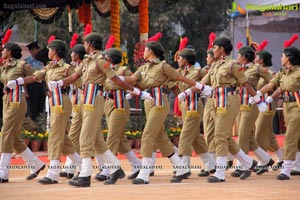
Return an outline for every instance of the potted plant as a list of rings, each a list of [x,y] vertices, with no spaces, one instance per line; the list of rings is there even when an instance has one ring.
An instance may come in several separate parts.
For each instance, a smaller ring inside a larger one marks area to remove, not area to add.
[[[181,130],[181,128],[171,127],[166,131],[168,135],[168,136],[172,142],[173,142],[176,147],[178,147]]]
[[[125,132],[125,134],[128,140],[131,147],[132,148],[134,144],[134,141],[135,137],[133,133],[129,130]]]
[[[40,114],[40,116],[36,118],[36,121],[34,121],[29,117],[25,118],[22,125],[22,138],[27,140],[28,138],[30,141],[32,151],[39,151],[42,141],[47,140],[48,138],[48,132],[47,135],[45,135],[46,131],[46,115],[44,114]]]
[[[133,134],[135,139],[134,140],[134,148],[139,149],[141,145],[141,141],[142,133],[140,130],[135,130],[137,131],[133,131],[132,134]]]
[[[43,151],[48,151],[48,139],[49,133],[46,131],[43,135],[42,143],[42,147]]]

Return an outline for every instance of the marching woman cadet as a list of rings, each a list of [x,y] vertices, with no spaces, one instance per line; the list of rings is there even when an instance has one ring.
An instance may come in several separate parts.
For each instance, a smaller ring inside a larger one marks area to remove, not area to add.
[[[49,99],[51,111],[50,114],[50,128],[48,142],[48,158],[50,161],[50,165],[47,173],[45,177],[37,182],[45,185],[58,183],[59,174],[60,168],[60,158],[62,153],[69,156],[77,166],[80,166],[81,160],[79,154],[75,152],[72,142],[66,134],[67,126],[72,107],[68,94],[68,90],[66,86],[62,88],[56,89],[49,88],[50,92],[50,97]],[[72,67],[71,68],[69,64],[65,63],[63,58],[65,57],[66,49],[65,43],[61,40],[53,40],[48,46],[49,51],[48,56],[51,61],[41,70],[35,72],[32,76],[24,78],[18,78],[17,81],[11,81],[16,85],[20,85],[35,82],[33,81],[44,80],[49,83],[51,81],[55,80],[59,80],[73,73],[74,71]],[[79,81],[74,85],[78,86],[82,83]]]
[[[125,97],[125,90],[118,85],[113,83],[110,79],[107,78],[104,84],[104,86],[106,93],[105,110],[106,120],[108,127],[108,135],[106,143],[108,147],[114,155],[120,154],[124,154],[130,163],[132,168],[132,174],[127,178],[132,179],[136,177],[141,166],[141,162],[132,151],[128,141],[124,133],[125,128],[129,118],[130,112],[130,108],[128,100]],[[126,66],[119,66],[122,60],[122,55],[121,51],[115,48],[111,48],[104,51],[105,59],[111,63],[111,68],[115,71],[117,75],[128,76],[132,74],[131,70]],[[104,168],[100,175],[96,175],[96,179],[101,181],[106,180],[109,175],[109,170]]]
[[[72,94],[73,92],[72,99],[72,116],[71,125],[69,130],[68,135],[70,139],[71,140],[76,152],[80,154],[79,136],[80,134],[82,123],[82,117],[80,101],[81,94],[81,86],[77,88],[73,86],[73,88]],[[75,69],[79,67],[82,63],[84,56],[86,53],[83,45],[81,44],[76,44],[71,50],[71,58],[72,62],[70,63]],[[71,158],[67,156],[66,160],[65,165],[62,172],[60,172],[60,177],[64,177],[69,179],[73,177],[76,171],[76,167],[73,162]]]
[[[157,144],[163,155],[168,157],[176,170],[176,175],[170,181],[177,183],[190,175],[190,171],[175,152],[173,146],[168,139],[164,129],[165,120],[169,112],[170,107],[167,95],[166,94],[167,86],[166,86],[169,81],[182,81],[205,91],[205,92],[210,91],[210,87],[204,87],[200,84],[179,74],[178,72],[164,61],[164,50],[159,42],[152,41],[147,43],[144,52],[144,59],[148,61],[148,62],[140,67],[134,74],[129,77],[125,77],[125,82],[133,83],[138,82],[141,88],[146,89],[151,93],[153,100],[147,100],[144,102],[147,121],[143,131],[141,143],[141,149],[140,151],[143,158],[142,161],[142,167],[137,177],[131,182],[134,184],[149,184],[149,176],[152,165],[152,155],[154,147]]]
[[[94,156],[94,152],[96,151],[96,157],[101,157],[102,160],[110,166],[110,179],[105,181],[104,184],[115,184],[117,180],[124,177],[126,175],[120,166],[120,162],[112,152],[108,149],[102,135],[102,140],[97,140],[97,134],[100,128],[100,121],[104,113],[104,108],[103,85],[106,79],[109,78],[114,82],[124,88],[131,91],[137,95],[141,96],[141,98],[152,99],[149,93],[143,92],[120,80],[116,74],[112,69],[109,62],[105,61],[102,55],[101,48],[102,50],[102,38],[99,33],[92,32],[85,36],[84,41],[84,45],[85,49],[88,54],[83,63],[72,75],[62,80],[49,82],[48,84],[49,88],[55,89],[72,83],[82,77],[84,87],[83,94],[84,95],[82,109],[82,126],[80,134],[80,152],[82,159],[82,163],[80,173],[77,180],[70,180],[69,184],[78,187],[90,187],[91,181],[91,175],[93,171],[92,166],[92,161],[91,157]]]
[[[215,112],[214,99],[211,97],[206,97],[206,100],[204,108],[203,119],[204,136],[208,147],[208,151],[215,161],[215,153],[216,149],[214,139],[214,128]],[[215,60],[212,47],[207,52],[207,58],[206,56],[207,65],[203,68],[207,71],[208,71],[210,70],[212,65]],[[201,170],[201,172],[197,175],[201,177],[205,176],[209,176],[210,173],[214,173],[214,171]]]
[[[283,166],[280,173],[276,178],[279,180],[289,180],[290,178],[292,168],[292,164],[295,159],[298,148],[300,137],[300,128],[299,124],[300,116],[300,70],[299,66],[300,64],[300,51],[295,47],[288,47],[283,50],[283,53],[281,59],[281,63],[283,67],[276,74],[270,82],[259,91],[256,92],[259,94],[263,94],[271,90],[275,87],[279,87],[283,95],[284,100],[283,107],[283,112],[286,125],[287,129],[286,130],[284,144],[284,159]],[[269,102],[273,99],[273,95],[265,101]]]
[[[277,164],[272,169],[279,169],[283,163],[282,158],[283,160],[283,150],[279,146],[274,133],[273,132],[273,118],[276,112],[274,103],[269,103],[267,111],[263,112],[260,112],[257,118],[255,125],[255,138],[259,146],[265,151],[269,150],[275,153],[277,157]],[[256,53],[255,63],[266,69],[272,66],[272,55],[268,51],[262,50]],[[260,78],[257,88],[258,90],[268,83],[262,78]],[[268,167],[261,167],[256,173],[259,175],[264,173],[268,171]],[[263,94],[262,99],[265,100],[271,95],[271,92]],[[268,70],[271,74],[273,73],[269,70]]]
[[[22,86],[17,86],[13,83],[22,82],[23,79],[17,77],[23,77],[30,76],[34,71],[26,62],[18,60],[22,57],[20,46],[14,43],[9,42],[4,45],[2,53],[2,58],[4,59],[3,66],[1,66],[1,81],[6,87],[4,88],[3,105],[3,125],[1,130],[2,134],[1,141],[1,149],[0,172],[0,183],[5,183],[9,181],[9,168],[13,151],[20,155],[27,163],[31,170],[31,174],[25,179],[30,180],[38,176],[39,172],[45,168],[44,163],[39,160],[24,143],[23,139],[21,139],[21,129],[27,108],[26,100],[23,92],[22,91]]]
[[[240,111],[240,115],[238,135],[238,144],[247,155],[249,151],[253,151],[259,160],[261,165],[265,167],[271,166],[275,163],[268,154],[263,149],[259,147],[255,139],[255,122],[259,113],[258,109],[256,105],[252,105],[249,101],[250,95],[245,87],[241,85],[240,90],[240,98],[241,102]],[[264,68],[259,65],[253,63],[255,57],[255,53],[253,49],[247,46],[244,46],[238,50],[238,54],[237,61],[241,66],[240,70],[244,71],[245,76],[247,77],[250,84],[256,90],[258,83],[259,79],[262,78],[266,81],[269,81],[272,77],[268,70]],[[244,170],[243,170],[239,161],[238,160],[237,168],[231,175],[234,177],[240,177]]]
[[[198,154],[205,165],[205,172],[201,172],[201,176],[208,176],[210,171],[214,171],[215,167],[214,157],[210,155],[207,151],[207,145],[205,140],[200,134],[200,124],[202,120],[203,116],[203,104],[200,98],[200,93],[195,92],[184,101],[181,101],[180,105],[182,114],[183,124],[179,142],[178,153],[182,158],[185,165],[189,166],[189,160],[192,153],[192,146],[197,154]],[[200,81],[202,77],[206,74],[206,69],[196,69],[193,65],[195,64],[196,56],[195,50],[190,49],[186,48],[179,51],[178,57],[177,61],[180,68],[179,73],[188,78],[192,79],[196,81]],[[184,91],[191,86],[183,82],[178,82],[177,85],[180,91]]]
[[[235,90],[238,85],[241,84],[246,88],[256,101],[260,110],[264,111],[266,106],[260,99],[258,95],[256,95],[255,91],[247,80],[247,78],[241,70],[240,72],[240,65],[232,60],[229,55],[233,48],[230,40],[222,37],[216,39],[213,44],[213,50],[214,56],[217,60],[213,65],[208,73],[201,81],[201,83],[211,85],[214,89],[214,104],[216,112],[215,115],[215,131],[214,131],[216,150],[216,163],[217,161],[216,171],[213,176],[211,176],[206,180],[211,183],[224,182],[225,180],[225,172],[228,152],[235,156],[242,164],[245,169],[247,169],[240,177],[240,179],[245,179],[251,175],[251,171],[257,164],[257,162],[243,152],[232,138],[232,128],[237,115],[239,111],[240,100]],[[191,94],[196,88],[191,88],[178,95],[182,95]]]

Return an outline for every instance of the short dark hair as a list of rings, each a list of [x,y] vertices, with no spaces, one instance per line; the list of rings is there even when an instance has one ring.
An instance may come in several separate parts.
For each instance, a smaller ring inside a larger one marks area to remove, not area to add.
[[[38,49],[41,47],[39,46],[37,41],[33,42],[32,42],[25,46],[30,50],[34,49]]]
[[[186,59],[189,63],[189,64],[194,65],[196,62],[196,54],[194,50],[189,48],[184,48],[186,49],[182,49],[179,53],[179,57],[180,56]]]
[[[229,55],[230,53],[233,49],[232,43],[231,42],[228,38],[222,37],[218,38],[213,42],[213,45],[218,45],[216,46],[223,47],[224,49],[226,54]]]
[[[241,47],[238,51],[238,53],[242,56],[243,56],[250,62],[252,62],[255,58],[255,53],[254,51],[251,47],[247,46],[243,46],[245,47]]]
[[[293,47],[288,47],[283,50],[283,52],[288,58],[289,56],[289,59],[292,65],[299,65],[300,63],[300,52],[298,48],[291,46]]]
[[[269,67],[272,66],[272,53],[271,55],[268,51],[264,50],[262,50],[256,53],[256,55],[261,59],[262,59],[263,62],[265,66]]]

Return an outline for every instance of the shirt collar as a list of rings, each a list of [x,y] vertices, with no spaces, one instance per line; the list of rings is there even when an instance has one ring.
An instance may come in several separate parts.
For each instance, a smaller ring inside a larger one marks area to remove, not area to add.
[[[18,60],[13,58],[8,59],[10,60],[6,60],[6,62],[4,61],[5,62],[5,66],[15,66],[16,65]]]

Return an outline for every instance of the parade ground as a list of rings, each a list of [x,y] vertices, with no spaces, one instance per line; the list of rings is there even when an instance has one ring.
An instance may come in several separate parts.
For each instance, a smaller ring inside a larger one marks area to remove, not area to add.
[[[220,199],[224,200],[228,199],[233,200],[251,200],[255,199],[268,200],[298,200],[300,195],[300,176],[292,176],[289,181],[280,181],[276,180],[276,175],[280,172],[269,170],[269,172],[259,176],[254,173],[247,180],[242,180],[230,176],[230,173],[235,169],[231,169],[226,172],[226,181],[223,183],[206,183],[206,177],[197,177],[203,164],[195,154],[191,160],[192,174],[189,178],[182,181],[182,183],[168,183],[173,175],[172,165],[167,158],[162,158],[158,151],[157,158],[155,176],[150,178],[150,183],[147,185],[134,185],[126,177],[120,180],[114,185],[105,185],[101,182],[92,179],[91,187],[85,188],[78,188],[68,185],[68,180],[64,178],[59,178],[58,184],[50,185],[41,185],[36,181],[40,179],[46,174],[46,170],[42,171],[37,179],[28,181],[24,178],[29,174],[29,170],[23,169],[11,169],[10,174],[9,183],[0,184],[0,199],[6,200],[11,199],[15,200],[22,199],[37,199],[41,200],[46,199],[62,199],[66,200],[87,199],[112,199],[133,200],[140,199],[144,200],[167,199],[202,199],[215,200]],[[120,156],[121,163],[126,175],[130,175],[130,166],[127,160]],[[21,158],[15,157],[12,162],[12,166],[25,166]],[[48,168],[47,156],[45,152],[37,152],[36,154],[45,162]],[[95,166],[94,175],[98,171]],[[61,161],[64,161],[64,156]],[[96,166],[95,160],[93,163]]]

